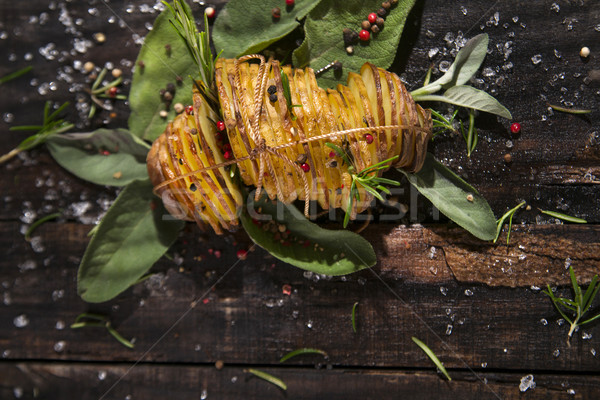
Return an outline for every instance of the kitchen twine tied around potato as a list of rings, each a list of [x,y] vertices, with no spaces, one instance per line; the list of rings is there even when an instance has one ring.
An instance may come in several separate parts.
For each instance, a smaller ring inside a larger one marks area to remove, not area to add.
[[[309,217],[310,192],[309,184],[304,172],[296,162],[280,152],[280,150],[300,144],[305,145],[311,142],[334,138],[350,134],[375,132],[390,129],[413,129],[423,131],[427,130],[419,125],[388,125],[372,127],[363,127],[331,132],[316,136],[305,138],[292,142],[275,146],[268,146],[265,140],[260,135],[260,120],[263,104],[263,98],[266,88],[268,74],[267,63],[262,55],[256,54],[251,54],[236,59],[234,65],[236,73],[234,83],[238,91],[241,87],[241,82],[239,65],[243,62],[254,59],[261,60],[257,76],[258,85],[255,85],[254,96],[254,104],[255,108],[254,117],[249,127],[250,135],[256,145],[247,156],[237,158],[189,172],[164,181],[154,187],[153,191],[156,195],[160,189],[182,179],[208,171],[221,168],[248,160],[259,159],[259,172],[255,197],[255,202],[259,199],[262,191],[264,170],[267,168],[272,177],[276,175],[274,168],[269,155],[278,157],[295,169],[302,180],[305,200],[304,209],[304,216]],[[283,191],[277,179],[274,179],[278,199],[284,199]],[[243,96],[238,99],[242,107],[246,106]]]

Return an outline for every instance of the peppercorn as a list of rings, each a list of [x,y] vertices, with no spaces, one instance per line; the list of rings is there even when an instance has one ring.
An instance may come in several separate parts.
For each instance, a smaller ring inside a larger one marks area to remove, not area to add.
[[[359,36],[357,32],[349,28],[345,28],[344,27],[343,32],[344,45],[347,47],[357,42]]]
[[[364,29],[360,31],[359,36],[360,40],[364,42],[368,41],[370,38],[370,34],[368,30],[364,30]]]
[[[377,11],[377,15],[382,18],[383,18],[387,15],[387,11],[383,8],[381,8]]]
[[[167,83],[166,90],[172,94],[174,94],[176,90],[176,88],[174,84],[172,83]]]
[[[387,11],[391,8],[391,4],[390,1],[384,1],[381,5],[381,7]]]
[[[210,19],[214,18],[216,14],[216,11],[214,7],[207,7],[205,10],[205,12],[206,16]]]
[[[383,18],[379,17],[376,20],[376,24],[380,30],[383,29],[385,20]]]
[[[334,71],[341,71],[343,66],[341,62],[340,61],[336,61],[333,63],[333,67]]]
[[[270,95],[275,94],[277,91],[277,87],[274,85],[272,85],[268,87],[267,92]]]
[[[308,157],[307,156],[305,153],[300,153],[297,157],[296,161],[300,164],[304,164],[306,161]]]
[[[272,17],[275,19],[279,19],[281,16],[281,11],[279,7],[276,7],[272,9]]]
[[[375,21],[377,18],[377,14],[375,13],[370,13],[367,18],[367,19],[371,24],[375,23]]]
[[[295,4],[295,0],[286,0],[285,3],[286,1],[286,6],[291,7],[293,7]]]
[[[371,23],[367,20],[363,20],[361,24],[361,28],[364,30],[369,30],[371,27]]]
[[[277,94],[271,94],[269,97],[270,102],[276,102],[278,98]]]
[[[379,33],[380,32],[380,28],[376,25],[375,24],[371,26],[371,32],[375,34]]]
[[[511,124],[510,129],[513,134],[516,134],[520,133],[521,129],[521,125],[519,123],[515,122],[516,123]]]

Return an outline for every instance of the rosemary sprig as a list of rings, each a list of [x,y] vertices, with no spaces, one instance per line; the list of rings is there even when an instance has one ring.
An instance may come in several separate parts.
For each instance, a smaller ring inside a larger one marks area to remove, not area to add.
[[[359,303],[360,302],[356,302],[353,304],[351,317],[352,321],[352,328],[354,333],[358,332],[357,331],[356,322],[356,310]]]
[[[523,201],[510,210],[505,213],[501,218],[497,220],[497,225],[496,236],[493,243],[496,243],[499,237],[502,230],[503,225],[507,218],[509,219],[509,223],[507,237],[507,246],[509,243],[511,230],[512,228],[512,221],[514,214],[527,202]]]
[[[440,134],[447,132],[457,133],[457,132],[454,126],[454,121],[459,111],[459,108],[454,111],[449,119],[444,116],[440,113],[432,109],[430,109],[432,115],[433,129],[433,139]]]
[[[292,109],[295,107],[302,107],[302,105],[296,104],[292,104],[291,93],[289,82],[289,79],[286,73],[281,69],[281,79],[283,90],[284,97],[286,101],[288,112],[290,113],[292,121],[295,121],[297,117],[294,114]]]
[[[548,103],[546,104],[551,108],[556,111],[573,114],[587,114],[591,113],[592,110],[584,109],[580,109],[568,108]]]
[[[576,217],[553,211],[543,210],[538,208],[539,211],[543,214],[545,214],[553,217],[559,219],[569,222],[584,224],[588,222],[584,219]]]
[[[82,313],[76,318],[75,322],[70,327],[73,329],[88,327],[105,327],[112,336],[120,343],[125,346],[129,348],[133,348],[134,344],[130,341],[126,339],[121,335],[112,327],[110,322],[107,317],[98,314],[90,313]]]
[[[50,114],[51,102],[49,101],[45,103],[43,119],[42,125],[28,125],[12,127],[8,130],[13,131],[38,131],[24,140],[18,146],[6,154],[0,157],[0,164],[7,161],[23,151],[25,151],[35,147],[45,142],[50,136],[62,133],[71,129],[74,125],[58,118],[59,114],[68,106],[68,101],[61,105],[58,109],[51,113]]]
[[[577,327],[588,323],[600,318],[600,312],[592,317],[582,321],[585,315],[589,310],[594,300],[600,289],[600,284],[598,281],[598,275],[594,275],[585,293],[583,293],[581,287],[577,284],[577,280],[573,268],[569,266],[569,272],[575,298],[569,299],[562,297],[556,297],[548,285],[544,293],[548,295],[556,308],[560,314],[566,321],[570,323],[570,328],[568,334],[567,343],[570,347],[570,340]],[[566,314],[571,314],[571,317]]]
[[[356,168],[351,161],[347,153],[337,145],[328,142],[324,144],[331,148],[343,161],[349,165],[348,171],[351,175],[352,180],[349,197],[344,220],[343,227],[346,228],[349,222],[354,201],[360,201],[359,185],[366,191],[382,202],[386,201],[379,192],[391,194],[388,188],[382,185],[388,185],[399,186],[401,182],[377,176],[378,172],[389,168],[389,164],[396,160],[399,156],[395,156],[379,162],[356,173]]]
[[[432,350],[423,342],[416,337],[412,337],[413,342],[419,346],[425,353],[434,363],[439,370],[443,373],[446,378],[450,381],[452,380],[442,363]]]
[[[220,54],[213,58],[210,46],[210,35],[207,15],[204,13],[204,25],[205,31],[201,32],[197,30],[194,18],[189,8],[185,7],[180,0],[174,0],[172,5],[163,0],[163,4],[170,10],[176,20],[170,20],[172,25],[184,41],[191,56],[198,67],[198,73],[200,82],[196,84],[205,98],[214,104],[218,104],[218,100],[214,85],[215,63]]]
[[[100,87],[101,84],[107,72],[107,68],[103,68],[100,72],[95,80],[92,85],[90,90],[86,90],[90,95],[92,102],[89,113],[88,114],[88,118],[92,118],[95,114],[97,110],[97,106],[103,109],[106,109],[103,103],[98,98],[108,98],[121,100],[125,100],[128,98],[125,96],[116,94],[112,96],[106,94],[111,88],[116,87],[122,83],[122,77],[118,77],[118,78],[105,85]]]
[[[468,128],[466,134],[464,128],[462,121],[460,123],[462,135],[466,142],[467,148],[467,156],[470,157],[476,146],[478,142],[478,136],[477,131],[475,127],[475,111],[471,109],[469,112],[469,123]]]
[[[303,354],[319,354],[327,358],[328,356],[326,352],[322,350],[313,348],[301,348],[292,351],[283,356],[278,362],[282,363],[293,357]]]
[[[25,240],[29,241],[31,238],[32,233],[41,225],[47,222],[62,216],[62,211],[58,212],[47,215],[33,222],[29,227],[25,233],[24,238],[25,236]]]
[[[244,370],[244,372],[248,372],[277,386],[283,390],[287,390],[287,385],[279,378],[267,373],[257,369],[251,368],[250,369]]]
[[[8,74],[1,77],[0,78],[0,85],[10,81],[19,77],[31,71],[33,68],[32,66],[28,66]]]

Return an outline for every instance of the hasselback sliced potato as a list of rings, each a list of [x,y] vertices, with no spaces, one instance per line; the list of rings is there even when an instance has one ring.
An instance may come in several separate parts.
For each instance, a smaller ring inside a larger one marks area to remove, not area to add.
[[[350,201],[352,174],[397,155],[392,165],[415,173],[422,167],[432,129],[431,114],[415,103],[397,75],[366,62],[359,73],[349,73],[347,86],[339,85],[336,90],[319,88],[312,68],[293,69],[276,61],[265,62],[261,56],[247,56],[241,59],[217,59],[215,71],[215,83],[220,105],[221,118],[207,104],[198,92],[194,93],[193,115],[180,114],[154,143],[148,157],[148,171],[157,191],[162,197],[168,210],[177,217],[211,225],[217,233],[237,227],[237,212],[243,202],[239,189],[231,179],[225,165],[230,163],[223,156],[223,148],[216,138],[216,121],[222,118],[241,179],[244,184],[265,190],[269,197],[287,203],[297,200],[315,200],[324,210],[330,207],[346,209],[352,203],[351,219],[368,207],[373,196],[357,184],[360,201]],[[346,152],[353,165],[349,165],[325,143],[331,143]],[[261,64],[243,62],[251,58],[260,58]]]

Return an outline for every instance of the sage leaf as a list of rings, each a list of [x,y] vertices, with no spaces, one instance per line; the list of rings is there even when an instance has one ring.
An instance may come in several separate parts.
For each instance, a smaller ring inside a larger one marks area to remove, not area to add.
[[[465,45],[458,53],[453,63],[443,76],[437,80],[419,89],[415,90],[412,94],[415,96],[434,93],[443,88],[448,89],[454,86],[459,86],[467,83],[477,71],[481,65],[486,55],[489,39],[488,34],[479,34],[468,41]]]
[[[123,189],[100,223],[87,248],[78,271],[78,293],[86,302],[97,303],[110,300],[137,282],[166,251],[177,237],[178,233],[184,225],[183,221],[173,220],[152,191],[153,187],[149,180],[133,182]]]
[[[321,0],[309,0],[297,1],[295,5],[287,8],[281,0],[264,0],[260,1],[250,0],[230,0],[225,6],[216,19],[212,33],[214,45],[217,52],[223,51],[222,56],[228,58],[238,57],[247,54],[257,53],[288,34],[301,25],[298,21],[304,18]],[[271,10],[276,7],[280,7],[281,17],[277,19],[272,16]]]
[[[371,244],[359,235],[346,230],[329,230],[322,228],[306,219],[303,214],[292,205],[287,205],[262,200],[256,203],[256,207],[260,209],[260,214],[251,215],[247,209],[242,213],[241,220],[244,228],[252,240],[277,258],[299,268],[321,274],[330,275],[344,275],[372,266],[376,263],[376,256]],[[284,226],[290,232],[288,237],[284,239],[267,229],[268,225],[273,223]],[[254,209],[249,204],[248,209]]]
[[[426,95],[414,97],[416,101],[438,101],[486,112],[497,115],[504,118],[512,119],[511,112],[497,100],[487,93],[483,91],[469,86],[464,85],[451,87],[442,95]]]
[[[119,186],[125,186],[137,179],[141,180],[148,179],[146,164],[146,157],[149,147],[145,142],[123,129],[100,129],[89,133],[71,133],[51,136],[47,140],[47,146],[53,158],[64,168],[81,179],[100,185]]]
[[[171,106],[167,109],[159,94],[159,90],[166,87],[169,83],[176,84],[176,91],[171,103],[191,104],[193,84],[190,74],[197,74],[198,69],[193,59],[189,54],[186,44],[168,20],[174,18],[171,12],[168,8],[156,18],[152,29],[144,39],[144,43],[138,55],[129,96],[131,112],[128,122],[130,131],[135,135],[143,139],[152,141],[162,134],[166,127],[169,120],[173,119],[176,114]],[[159,116],[162,110],[169,111],[166,118]],[[184,7],[189,7],[184,3]]]
[[[302,45],[293,52],[293,62],[295,66],[301,68],[309,66],[317,70],[336,60],[343,64],[343,73],[339,75],[330,70],[319,75],[317,79],[321,87],[333,88],[339,83],[346,83],[348,71],[359,72],[364,62],[370,62],[384,69],[389,67],[394,60],[400,39],[407,17],[416,0],[400,0],[397,5],[391,8],[385,20],[385,26],[377,36],[365,44],[361,43],[356,44],[352,55],[347,54],[342,32],[344,28],[353,27],[358,31],[362,20],[370,13],[380,8],[381,1],[369,0],[323,0],[308,14],[304,27],[306,36]]]
[[[408,179],[410,183],[440,211],[450,219],[479,239],[488,241],[495,240],[497,227],[495,217],[488,203],[475,189],[449,169],[435,159],[432,154],[428,153],[423,167],[418,173],[409,173],[399,169]]]

